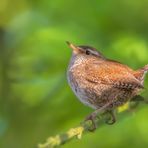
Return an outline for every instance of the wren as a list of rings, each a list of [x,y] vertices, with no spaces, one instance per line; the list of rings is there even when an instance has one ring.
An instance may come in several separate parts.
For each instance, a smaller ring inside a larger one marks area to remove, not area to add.
[[[147,65],[140,69],[134,70],[127,66],[117,61],[111,60],[107,58],[102,54],[94,48],[89,46],[76,46],[69,42],[66,42],[72,50],[72,55],[68,69],[67,75],[69,84],[75,94],[82,103],[96,110],[88,116],[85,120],[91,120],[94,125],[94,130],[96,127],[94,120],[98,113],[105,112],[110,112],[112,119],[111,125],[112,124],[117,120],[115,120],[114,109],[124,104],[129,101],[133,100],[140,92],[144,87],[144,79],[145,75],[148,70],[148,65]]]

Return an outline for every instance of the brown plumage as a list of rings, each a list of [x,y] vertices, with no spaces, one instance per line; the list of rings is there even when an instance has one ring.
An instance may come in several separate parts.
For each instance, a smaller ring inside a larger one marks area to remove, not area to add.
[[[76,46],[72,45],[74,44],[68,43],[69,45],[73,50],[71,61],[69,65],[68,72],[68,81],[72,89],[81,102],[95,109],[96,111],[87,118],[93,120],[94,116],[96,116],[96,113],[102,111],[111,111],[115,108],[125,103],[135,96],[139,94],[140,91],[144,88],[143,84],[144,78],[145,75],[148,70],[148,65],[145,66],[145,67],[135,71],[127,66],[116,61],[110,60],[106,58],[98,51],[94,48],[87,46]]]

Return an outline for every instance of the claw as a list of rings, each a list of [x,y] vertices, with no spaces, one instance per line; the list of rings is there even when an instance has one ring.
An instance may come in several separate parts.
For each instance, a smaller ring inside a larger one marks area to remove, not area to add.
[[[113,111],[108,111],[108,112],[110,115],[110,119],[105,121],[105,123],[111,125],[115,123],[116,121],[116,119]]]
[[[95,124],[96,115],[97,114],[94,113],[90,114],[90,115],[86,117],[84,121],[86,121],[91,120],[92,124],[92,127],[88,130],[92,132],[96,130],[96,122]]]
[[[85,121],[91,120],[92,121],[92,126],[93,128],[89,129],[90,131],[94,131],[96,129],[96,123],[95,123],[95,120],[98,114],[105,111],[108,106],[110,105],[110,102],[107,104],[98,109],[97,109],[87,117],[86,117]],[[113,119],[115,120],[115,117],[112,115],[112,117],[114,117]],[[112,114],[113,114],[113,113]],[[115,121],[114,122],[115,122]]]

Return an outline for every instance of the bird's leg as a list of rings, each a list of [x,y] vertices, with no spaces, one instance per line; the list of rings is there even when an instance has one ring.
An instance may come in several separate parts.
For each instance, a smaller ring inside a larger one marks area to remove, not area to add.
[[[84,121],[86,121],[91,120],[92,124],[92,128],[88,130],[93,131],[96,129],[96,126],[97,128],[95,120],[98,114],[105,111],[106,109],[109,105],[110,104],[107,104],[102,107],[98,109],[97,109],[88,116],[86,117]]]
[[[106,111],[110,114],[110,118],[105,121],[107,125],[108,124],[111,125],[115,123],[116,122],[116,118],[115,115],[114,110],[108,110],[110,111]]]
[[[92,124],[92,125],[91,129],[88,130],[92,132],[95,131],[96,127],[96,125],[95,120],[97,116],[98,115],[94,112],[92,113],[85,118],[85,121],[91,120]]]

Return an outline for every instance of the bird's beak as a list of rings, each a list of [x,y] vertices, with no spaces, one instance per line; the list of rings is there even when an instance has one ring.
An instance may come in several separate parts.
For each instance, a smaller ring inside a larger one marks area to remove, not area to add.
[[[69,45],[68,46],[73,50],[73,54],[74,52],[75,54],[79,52],[79,51],[78,47],[74,45],[68,41],[65,42]]]

